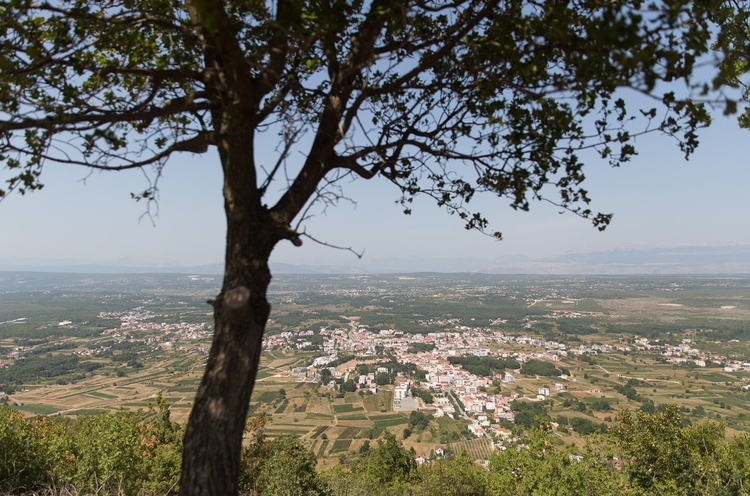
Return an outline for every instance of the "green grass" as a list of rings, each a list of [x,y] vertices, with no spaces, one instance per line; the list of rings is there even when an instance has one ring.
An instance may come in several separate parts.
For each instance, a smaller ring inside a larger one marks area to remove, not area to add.
[[[408,423],[408,418],[400,414],[399,418],[394,418],[382,419],[377,417],[372,418],[375,428],[383,429]]]
[[[322,426],[317,426],[314,430],[311,435],[311,439],[315,439],[319,436],[326,430],[330,427],[327,425],[320,425]]]
[[[69,415],[81,416],[86,415],[95,415],[109,410],[103,409],[82,409],[78,410],[74,410],[66,414]]]
[[[265,391],[258,397],[253,400],[264,403],[271,403],[280,397],[277,391]]]
[[[722,373],[709,373],[707,374],[700,374],[700,379],[706,381],[723,383],[726,382],[733,382],[737,381],[737,378],[731,375]]]
[[[446,416],[445,417],[437,418],[436,420],[439,426],[440,433],[446,433],[450,434],[452,432],[459,432],[460,430],[459,426],[459,422]]]
[[[346,427],[339,436],[339,439],[354,439],[361,429],[360,427]]]
[[[284,413],[289,404],[288,400],[284,399],[279,405],[276,409],[274,413],[277,414]]]
[[[315,413],[307,413],[306,412],[305,419],[310,420],[319,420],[332,421],[334,417],[331,415]]]
[[[197,385],[193,386],[183,386],[171,387],[167,390],[168,392],[187,393],[195,393],[197,389]]]
[[[306,410],[308,401],[307,399],[304,401],[298,406],[294,408],[294,413],[304,413]]]
[[[289,436],[297,438],[305,433],[299,431],[287,429],[280,428],[278,429],[265,429],[266,434],[267,434],[271,437],[287,437]]]
[[[55,413],[59,411],[59,409],[48,405],[38,404],[25,404],[27,405],[18,406],[17,409],[25,411],[39,415],[46,415]]]
[[[117,398],[117,396],[104,393],[96,391],[91,391],[85,394],[88,396],[92,396],[97,398],[112,399]]]
[[[397,413],[393,414],[385,414],[371,415],[372,420],[388,420],[400,418],[404,418],[404,415],[400,413]]]
[[[334,443],[331,449],[331,453],[345,452],[349,450],[352,440],[353,439],[344,439],[338,438]]]
[[[355,421],[362,420],[368,420],[368,417],[362,413],[357,413],[350,415],[346,415],[338,417],[340,421],[341,420],[351,420]]]
[[[335,413],[345,413],[357,411],[361,411],[364,409],[361,407],[356,407],[351,404],[346,403],[348,404],[337,405],[333,405],[333,409]]]

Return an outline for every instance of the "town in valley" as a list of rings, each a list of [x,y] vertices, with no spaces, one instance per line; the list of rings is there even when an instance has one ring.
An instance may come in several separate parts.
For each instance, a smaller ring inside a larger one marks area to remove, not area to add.
[[[250,407],[250,415],[266,414],[268,436],[293,435],[311,448],[322,465],[347,461],[388,430],[425,460],[465,449],[477,460],[487,460],[494,449],[505,449],[525,431],[542,425],[564,444],[579,444],[586,435],[609,430],[623,410],[659,411],[669,404],[677,404],[687,421],[716,420],[726,423],[728,434],[750,431],[750,276],[538,276],[427,273],[378,275],[278,275],[271,286],[272,314],[266,332],[262,362]],[[28,415],[80,415],[120,409],[148,409],[158,394],[169,403],[174,419],[184,423],[204,367],[212,336],[212,314],[206,301],[217,293],[221,277],[212,275],[164,274],[129,275],[20,273],[0,272],[0,401]]]

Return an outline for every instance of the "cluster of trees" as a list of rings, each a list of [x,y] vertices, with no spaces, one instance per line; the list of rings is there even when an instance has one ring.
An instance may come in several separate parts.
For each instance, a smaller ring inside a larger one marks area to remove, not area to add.
[[[597,363],[596,359],[592,356],[588,354],[578,355],[578,359],[583,362],[587,363],[590,365],[596,365]]]
[[[594,398],[588,402],[589,407],[593,410],[603,412],[608,412],[612,410],[611,402],[604,398]]]
[[[434,403],[434,397],[430,389],[422,388],[418,388],[412,387],[412,394],[417,397],[421,398],[426,404],[430,404]]]
[[[548,403],[546,401],[536,402],[514,400],[510,403],[510,407],[515,413],[514,423],[519,426],[527,428],[537,427],[548,424],[550,420],[546,407]]]
[[[325,366],[330,368],[332,367],[334,368],[340,365],[356,358],[354,355],[350,354],[341,354],[335,359],[328,363],[328,364]]]
[[[597,423],[592,420],[580,417],[568,417],[560,415],[556,418],[557,423],[559,424],[558,429],[565,433],[566,429],[570,428],[579,434],[584,435],[589,435],[597,432],[606,433],[608,428],[606,423]]]
[[[53,494],[138,494],[168,494],[174,491],[179,476],[183,429],[170,420],[168,405],[158,396],[155,405],[147,412],[132,413],[124,411],[81,416],[75,419],[44,417],[25,419],[19,412],[6,407],[0,408],[0,490],[10,494],[35,492]]]
[[[16,390],[18,384],[34,383],[41,378],[51,379],[76,374],[75,378],[82,378],[86,372],[90,372],[101,367],[101,364],[93,362],[81,362],[76,355],[55,355],[49,356],[32,355],[17,360],[8,367],[0,368],[0,391],[11,394]]]
[[[502,372],[507,369],[515,370],[521,367],[520,363],[513,358],[483,357],[479,357],[470,355],[464,356],[454,356],[448,357],[448,361],[453,365],[459,365],[472,374],[485,377],[492,377],[497,373]]]
[[[432,343],[422,343],[416,342],[411,344],[410,344],[407,350],[410,353],[428,352],[433,350],[436,346]]]
[[[355,392],[357,388],[356,383],[351,379],[349,379],[343,382],[342,382],[340,387],[342,392]]]
[[[417,431],[422,431],[428,427],[430,422],[433,418],[433,416],[417,411],[412,411],[409,417],[409,427]]]
[[[362,375],[366,375],[369,373],[375,373],[375,381],[379,385],[393,384],[398,376],[409,377],[414,377],[419,380],[425,380],[425,372],[417,369],[416,365],[412,363],[404,363],[393,359],[387,362],[375,363],[361,363],[357,364],[356,369],[357,374]],[[378,369],[387,369],[387,371],[382,371],[378,372]]]
[[[251,495],[302,495],[323,494],[323,485],[315,469],[316,457],[294,438],[284,437],[271,440],[267,439],[265,431],[266,416],[262,414],[257,417],[249,419],[245,429],[249,442],[243,446],[240,464],[240,474],[239,485],[241,493]]]
[[[585,413],[589,410],[587,404],[574,396],[570,395],[570,396],[564,398],[562,404],[563,407],[568,408],[574,411]]]
[[[564,370],[558,369],[551,363],[546,361],[534,359],[531,359],[524,363],[521,372],[526,375],[535,376],[543,376],[554,377],[559,376],[565,372]]]
[[[634,386],[633,379],[631,379],[625,384],[616,384],[614,387],[615,390],[621,394],[625,395],[629,400],[642,401],[642,397],[637,391]]]
[[[587,430],[595,434],[584,448],[561,448],[550,431],[533,429],[520,443],[492,453],[488,469],[475,463],[464,450],[421,466],[416,463],[416,451],[404,447],[389,430],[349,458],[352,465],[316,471],[316,457],[299,441],[290,437],[267,439],[264,415],[249,419],[245,430],[246,441],[241,454],[239,488],[241,494],[257,496],[430,495],[482,496],[487,495],[511,496],[535,494],[616,495],[743,495],[750,483],[750,435],[739,435],[727,440],[723,424],[711,422],[684,426],[678,408],[671,406],[656,414],[622,412],[620,424],[609,432],[592,427]],[[177,492],[181,427],[170,421],[167,405],[160,398],[149,412],[130,413],[122,412],[83,416],[75,420],[51,418],[24,419],[19,413],[4,407],[0,412],[0,490],[8,494],[59,494],[64,490],[76,494],[100,494],[165,495]],[[417,413],[410,418],[410,429],[424,428],[430,418]],[[565,424],[582,431],[588,428],[571,417]]]
[[[11,394],[17,390],[17,385],[35,383],[40,381],[52,379],[61,385],[86,378],[86,374],[103,367],[102,363],[98,361],[82,360],[76,355],[64,353],[51,353],[74,348],[80,344],[71,341],[51,342],[49,338],[22,338],[17,341],[18,346],[35,346],[35,348],[26,352],[24,357],[16,360],[9,366],[0,368],[0,391]],[[151,350],[143,343],[123,341],[118,343],[110,341],[99,344],[96,348],[98,358],[107,358],[117,365],[123,364],[135,369],[144,367],[142,357]],[[103,347],[109,348],[105,351],[100,351]]]

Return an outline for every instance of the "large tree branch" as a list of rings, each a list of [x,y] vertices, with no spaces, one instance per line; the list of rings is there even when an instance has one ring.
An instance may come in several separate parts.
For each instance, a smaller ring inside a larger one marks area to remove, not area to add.
[[[223,108],[234,108],[240,113],[246,116],[255,115],[259,101],[255,92],[255,86],[251,73],[251,66],[245,55],[225,7],[223,0],[187,0],[187,9],[193,23],[202,37],[209,79],[213,82],[213,89],[229,101],[224,102]]]
[[[120,154],[108,153],[94,161],[81,160],[72,158],[67,154],[62,155],[38,154],[37,156],[43,160],[60,164],[80,166],[103,171],[120,171],[144,168],[149,165],[162,163],[173,154],[177,152],[205,153],[208,146],[215,144],[213,133],[200,133],[194,137],[174,142],[167,148],[144,159],[138,160],[131,160]],[[25,149],[10,145],[5,145],[4,151],[13,151],[19,154],[28,153]],[[126,162],[119,165],[110,165],[106,163],[106,159],[115,159],[121,162]]]
[[[47,2],[34,3],[34,9],[39,11],[58,15],[68,19],[74,19],[84,21],[91,24],[99,24],[121,26],[141,26],[148,25],[169,31],[180,32],[184,34],[192,34],[192,32],[186,25],[181,22],[172,22],[172,20],[178,21],[178,17],[156,16],[148,13],[142,10],[129,10],[125,9],[117,11],[113,14],[108,14],[104,9],[93,12],[78,8],[72,9],[67,9],[61,8],[59,4],[54,4]]]
[[[275,22],[270,26],[273,30],[273,34],[265,51],[269,54],[268,62],[262,71],[257,88],[259,102],[280,80],[286,64],[288,48],[288,40],[290,25],[293,21],[292,17],[295,9],[292,2],[295,0],[277,0],[276,5],[276,15]]]
[[[353,82],[360,75],[363,68],[369,66],[373,61],[373,48],[388,18],[389,9],[402,7],[394,0],[374,0],[353,41],[345,63],[333,70],[329,67],[331,78],[331,88],[325,99],[324,109],[319,124],[317,132],[304,165],[292,184],[272,209],[272,214],[279,222],[288,223],[299,213],[314,193],[320,181],[333,166],[329,161],[334,158],[334,147],[343,137],[340,131],[341,118],[354,88]]]
[[[383,94],[392,93],[395,89],[408,85],[411,80],[426,72],[427,68],[434,66],[437,62],[447,57],[461,43],[457,43],[473,30],[483,21],[494,14],[497,1],[486,3],[482,9],[470,16],[467,12],[471,12],[473,6],[469,6],[461,15],[467,17],[461,22],[455,22],[453,32],[446,32],[437,37],[433,45],[437,44],[438,48],[434,51],[425,54],[420,58],[419,63],[402,75],[389,81],[386,85],[370,89],[371,91]],[[481,2],[471,1],[471,5],[476,5]]]
[[[121,122],[132,123],[140,121],[149,121],[159,118],[178,114],[193,113],[209,109],[209,102],[193,102],[192,96],[173,100],[160,107],[154,107],[147,109],[117,110],[119,111],[104,112],[98,109],[92,109],[88,112],[83,111],[76,114],[53,115],[37,118],[28,118],[0,122],[0,133],[30,129],[59,130],[70,130],[78,124],[84,124],[95,127],[99,125]]]

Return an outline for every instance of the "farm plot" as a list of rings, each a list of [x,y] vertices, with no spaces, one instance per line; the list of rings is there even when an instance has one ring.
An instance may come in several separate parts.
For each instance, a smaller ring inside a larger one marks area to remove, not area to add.
[[[408,419],[405,415],[398,413],[399,414],[374,415],[369,418],[374,422],[374,427],[378,429],[383,429],[408,423]]]
[[[321,435],[324,431],[328,429],[330,427],[327,425],[320,425],[315,428],[312,433],[310,437],[312,439],[317,439],[317,437]]]
[[[355,406],[349,403],[343,404],[333,404],[333,409],[336,414],[353,412],[358,411],[362,411],[363,407],[359,406]]]
[[[334,418],[334,416],[333,415],[329,415],[313,413],[306,413],[305,418],[305,419],[310,420],[319,420],[327,422],[333,422]]]
[[[329,398],[321,396],[311,396],[308,403],[306,411],[307,415],[316,414],[320,414],[329,416],[333,414]]]
[[[275,414],[279,414],[284,413],[284,412],[287,408],[289,404],[289,400],[285,399],[281,401],[281,402],[274,412]]]
[[[95,398],[108,399],[113,399],[117,397],[114,395],[104,393],[97,391],[90,391],[86,393],[84,393],[88,396],[90,396]]]
[[[361,428],[360,427],[348,426],[339,434],[338,439],[354,439],[361,430]]]
[[[23,404],[25,405],[18,406],[17,409],[37,415],[47,415],[55,413],[59,411],[59,409],[52,406],[41,404]]]
[[[305,413],[307,408],[308,400],[306,399],[298,405],[293,407],[293,412],[296,413]]]
[[[363,413],[353,413],[355,414],[347,415],[343,415],[337,417],[341,421],[365,421],[369,420],[367,416]]]
[[[368,412],[392,412],[393,396],[393,391],[384,390],[380,390],[376,395],[365,395],[362,399],[363,408]]]
[[[278,391],[264,391],[257,397],[250,401],[253,401],[263,403],[271,403],[280,398]]]
[[[486,437],[479,438],[455,443],[450,443],[450,448],[453,453],[458,453],[464,450],[466,450],[473,460],[484,460],[489,459],[494,449],[494,446],[491,440]]]
[[[331,454],[342,452],[348,452],[352,442],[352,439],[346,439],[338,438],[333,444],[331,450]]]
[[[275,437],[290,436],[297,438],[301,437],[309,432],[309,426],[302,425],[276,424],[271,427],[265,427],[265,433],[271,438]]]

